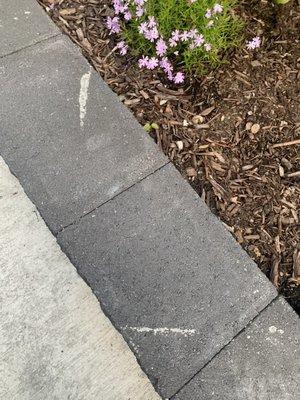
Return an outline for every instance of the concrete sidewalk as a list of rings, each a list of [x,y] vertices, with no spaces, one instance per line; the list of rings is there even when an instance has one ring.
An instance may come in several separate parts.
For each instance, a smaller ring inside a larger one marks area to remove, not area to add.
[[[28,199],[19,183],[0,157],[0,265],[1,269],[0,280],[1,301],[0,314],[0,400],[62,400],[66,399],[129,400],[158,400],[159,398],[122,337],[115,329],[101,310],[97,301],[90,289],[77,274],[76,270],[61,250],[33,204]]]
[[[113,324],[122,334],[157,391],[164,398],[187,400],[249,400],[296,400],[298,396],[295,384],[300,377],[299,344],[300,327],[298,318],[248,256],[159,150],[127,110],[69,40],[58,32],[34,0],[11,3],[6,7],[6,0],[0,0],[0,23],[7,33],[0,42],[0,86],[1,154],[80,275],[89,285]],[[150,400],[154,395],[144,380],[145,393],[143,399]],[[51,285],[51,277],[44,274],[44,286]],[[83,399],[94,399],[94,393],[86,391]],[[17,371],[14,378],[22,380],[23,371]],[[18,14],[19,27],[10,23]],[[52,375],[46,371],[49,383],[53,380]],[[113,391],[110,398],[120,399]],[[26,30],[22,40],[17,37]],[[70,394],[64,385],[66,398]],[[79,354],[82,346],[77,343]],[[30,24],[25,16],[30,16]],[[38,32],[42,40],[37,40]],[[65,369],[69,368],[67,359]]]

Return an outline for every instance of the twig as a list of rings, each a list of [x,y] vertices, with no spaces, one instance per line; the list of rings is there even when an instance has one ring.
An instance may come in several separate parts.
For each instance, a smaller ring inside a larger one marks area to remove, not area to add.
[[[298,177],[299,176],[300,178],[300,171],[297,171],[286,175],[286,177]]]
[[[105,57],[103,60],[103,62],[106,61],[108,57],[114,53],[118,48],[118,46],[115,46]]]
[[[296,144],[296,145],[299,144],[300,144],[300,139],[296,139],[296,140],[280,143],[278,143],[272,146],[273,148],[282,147],[288,146]]]

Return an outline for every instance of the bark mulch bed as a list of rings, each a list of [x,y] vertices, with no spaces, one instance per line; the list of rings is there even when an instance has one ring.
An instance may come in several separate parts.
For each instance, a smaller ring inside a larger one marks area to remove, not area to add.
[[[139,70],[133,57],[120,58],[115,48],[116,44],[104,25],[104,19],[111,13],[108,0],[39,0],[42,5],[54,7],[47,10],[57,25],[81,47],[84,54],[109,85],[132,111],[142,125],[155,122],[159,128],[150,133],[160,146],[208,205],[222,220],[230,231],[296,310],[300,311],[300,231],[299,226],[300,182],[300,48],[299,44],[300,16],[297,0],[282,7],[275,7],[271,1],[261,0],[240,1],[238,12],[246,22],[245,37],[250,38],[258,34],[263,38],[262,48],[252,53],[243,47],[229,55],[229,63],[181,88],[168,86],[161,81],[162,77],[149,72]]]

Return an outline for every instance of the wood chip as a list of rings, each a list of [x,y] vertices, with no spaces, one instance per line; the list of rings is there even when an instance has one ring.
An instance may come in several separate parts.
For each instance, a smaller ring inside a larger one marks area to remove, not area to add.
[[[300,249],[298,248],[294,250],[293,257],[293,278],[299,285],[300,283]]]
[[[284,177],[285,173],[284,169],[280,164],[278,168],[279,168],[279,173],[280,177]]]
[[[186,170],[187,176],[190,177],[196,177],[197,175],[197,171],[192,167],[188,167]]]
[[[201,115],[195,115],[192,119],[193,124],[200,124],[204,122],[204,117]]]
[[[278,256],[273,256],[272,264],[271,267],[270,278],[275,287],[279,288],[279,271],[280,257]]]
[[[176,144],[178,148],[180,151],[183,150],[184,146],[183,141],[176,141]]]
[[[126,99],[124,102],[125,105],[131,105],[136,104],[140,102],[140,99],[138,98],[134,99]]]
[[[253,124],[252,122],[247,122],[246,125],[245,129],[248,131],[250,131]]]
[[[76,29],[76,33],[79,40],[80,41],[82,41],[84,38],[84,34],[81,28],[77,28],[79,29]]]
[[[90,53],[94,52],[93,51],[92,45],[90,43],[87,38],[84,38],[81,43],[82,43],[82,46]]]
[[[290,173],[285,176],[292,178],[295,177],[297,178],[300,177],[300,171],[298,171],[296,172]]]
[[[260,235],[246,235],[243,237],[247,240],[258,240],[260,239]]]
[[[67,8],[65,9],[60,9],[59,12],[60,15],[63,16],[74,14],[78,11],[77,10],[76,8]]]
[[[260,125],[257,123],[256,123],[252,125],[250,129],[252,134],[256,134],[258,133],[260,129]]]

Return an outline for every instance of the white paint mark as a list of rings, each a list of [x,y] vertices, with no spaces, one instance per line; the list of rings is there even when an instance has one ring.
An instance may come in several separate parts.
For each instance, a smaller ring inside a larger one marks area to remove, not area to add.
[[[183,335],[185,336],[197,334],[195,329],[191,329],[171,328],[163,327],[159,328],[139,327],[129,327],[127,326],[121,329],[134,331],[140,333],[153,333],[154,335],[161,334],[169,334],[171,333]]]
[[[80,126],[83,127],[84,125],[84,119],[86,115],[86,105],[88,98],[88,91],[90,80],[92,69],[92,67],[90,67],[90,71],[82,76],[81,78],[80,85],[79,104],[80,108]]]

